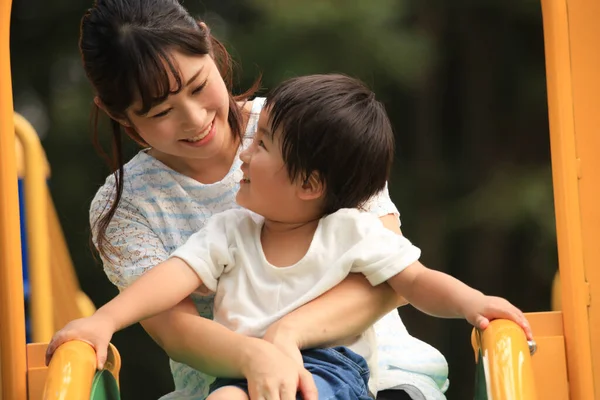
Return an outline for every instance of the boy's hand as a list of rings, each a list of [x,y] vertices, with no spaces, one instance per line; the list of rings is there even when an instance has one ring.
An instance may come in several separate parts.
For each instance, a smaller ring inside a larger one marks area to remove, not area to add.
[[[475,327],[483,330],[487,328],[491,320],[498,319],[507,319],[516,323],[524,330],[527,340],[533,340],[533,335],[529,323],[523,313],[509,302],[503,298],[491,296],[483,296],[465,306],[465,318]]]
[[[281,340],[274,343],[273,344],[283,353],[294,360],[298,364],[304,366],[303,362],[302,355],[298,347],[295,343],[282,341]]]
[[[251,399],[296,399],[296,392],[300,393],[302,398],[306,400],[318,400],[318,392],[312,374],[305,369],[301,360],[297,361],[287,353],[282,353],[280,348],[263,339],[248,338],[248,358],[243,357],[242,371],[248,382],[248,388]],[[296,345],[296,351],[299,357],[300,353]]]
[[[294,360],[298,364],[302,366],[304,365],[301,353],[297,341],[292,333],[288,331],[284,333],[284,328],[277,329],[279,327],[275,324],[268,329],[263,338],[263,340],[270,342],[274,345],[283,353]]]
[[[107,349],[111,338],[115,330],[112,325],[112,321],[104,319],[100,316],[94,315],[90,317],[74,320],[70,322],[62,329],[55,334],[47,347],[46,358],[46,366],[50,363],[52,356],[58,347],[68,341],[75,340],[83,341],[89,344],[95,349],[97,361],[97,369],[101,370],[104,366],[107,356]]]

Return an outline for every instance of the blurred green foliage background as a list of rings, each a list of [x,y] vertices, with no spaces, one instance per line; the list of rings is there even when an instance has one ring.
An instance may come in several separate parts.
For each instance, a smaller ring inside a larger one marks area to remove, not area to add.
[[[557,268],[545,83],[543,36],[539,1],[531,0],[452,0],[301,0],[274,1],[187,0],[184,5],[207,22],[216,36],[225,43],[240,67],[236,86],[243,92],[261,73],[264,90],[288,77],[313,73],[342,72],[364,79],[384,102],[395,129],[398,152],[389,189],[402,214],[402,231],[422,249],[424,264],[446,272],[487,293],[505,297],[526,311],[549,310],[551,281]],[[92,149],[89,116],[93,94],[81,67],[77,46],[80,19],[92,0],[14,0],[11,27],[11,47],[15,109],[31,121],[39,132],[52,169],[51,189],[83,289],[98,306],[117,294],[89,249],[88,204],[110,171]],[[474,375],[473,354],[470,348],[470,327],[465,321],[433,319],[407,306],[399,310],[411,334],[437,347],[449,360],[451,385],[447,395],[450,400],[472,398]],[[138,325],[117,334],[113,340],[123,355],[122,388],[123,399],[151,399],[169,391],[172,385],[166,357]],[[130,155],[138,151],[133,144],[127,148]]]

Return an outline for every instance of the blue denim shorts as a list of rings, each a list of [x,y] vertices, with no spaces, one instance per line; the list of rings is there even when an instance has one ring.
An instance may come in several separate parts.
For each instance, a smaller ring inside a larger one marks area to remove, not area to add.
[[[318,390],[319,400],[372,400],[368,390],[369,370],[364,358],[345,347],[336,347],[334,348],[304,350],[302,354],[305,368],[312,374]],[[246,379],[239,379],[217,378],[210,387],[210,393],[225,386],[236,386],[248,392]],[[300,393],[296,399],[301,399]]]

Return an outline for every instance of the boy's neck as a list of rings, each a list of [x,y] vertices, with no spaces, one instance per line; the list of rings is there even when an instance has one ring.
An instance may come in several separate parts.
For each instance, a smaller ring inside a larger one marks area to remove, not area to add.
[[[279,267],[287,267],[295,264],[305,256],[309,249],[311,244],[320,219],[314,219],[306,222],[288,223],[266,220],[265,221],[261,231],[261,242],[264,254],[268,261],[273,265]]]
[[[284,222],[267,219],[265,217],[262,231],[262,235],[268,234],[269,235],[284,235],[287,233],[291,233],[295,234],[300,231],[306,231],[315,230],[320,218],[316,218],[304,221],[294,222]]]

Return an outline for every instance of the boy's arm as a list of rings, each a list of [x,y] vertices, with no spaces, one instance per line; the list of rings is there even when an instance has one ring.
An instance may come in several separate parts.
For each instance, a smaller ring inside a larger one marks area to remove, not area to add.
[[[500,318],[510,319],[518,324],[523,328],[528,339],[532,339],[531,329],[523,313],[517,308],[504,299],[485,295],[447,274],[427,268],[417,261],[391,278],[387,282],[397,293],[402,295],[418,309],[433,316],[449,318],[466,318],[472,325],[484,330],[489,324],[490,320]]]
[[[96,316],[111,322],[115,332],[135,323],[172,308],[192,293],[202,282],[197,273],[185,262],[180,258],[172,257],[153,268],[144,274],[130,286],[96,312]]]
[[[190,294],[202,283],[196,272],[181,259],[173,257],[155,267],[147,272],[116,297],[98,310],[91,317],[79,319],[72,321],[54,335],[47,348],[46,355],[46,363],[48,364],[55,350],[62,344],[71,340],[81,340],[90,344],[96,350],[97,364],[99,369],[103,368],[110,339],[115,332],[137,322],[172,308]]]
[[[229,248],[229,240],[228,229],[229,225],[236,225],[239,218],[237,213],[231,212],[216,215],[209,219],[204,228],[193,234],[186,242],[172,253],[171,257],[152,268],[141,276],[118,296],[97,311],[98,316],[113,322],[115,331],[139,321],[143,320],[167,310],[178,304],[204,283],[212,291],[216,291],[218,279],[223,272],[225,265],[231,265],[235,263]]]

